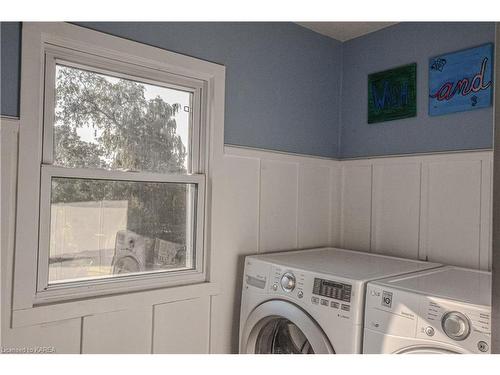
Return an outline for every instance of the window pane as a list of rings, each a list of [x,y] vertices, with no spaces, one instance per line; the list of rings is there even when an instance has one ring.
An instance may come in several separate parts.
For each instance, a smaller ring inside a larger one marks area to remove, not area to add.
[[[67,178],[52,178],[49,259],[49,284],[86,279],[107,278],[125,274],[132,274],[148,272],[183,270],[195,268],[193,235],[196,188],[196,184],[138,182]]]
[[[192,93],[98,73],[57,64],[55,89],[56,93],[54,135],[54,164],[69,167],[87,167],[117,170],[133,170],[163,173],[185,173],[189,171],[191,106]]]

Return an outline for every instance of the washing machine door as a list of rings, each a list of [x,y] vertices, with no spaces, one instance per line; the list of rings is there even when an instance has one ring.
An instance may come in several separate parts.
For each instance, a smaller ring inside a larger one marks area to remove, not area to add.
[[[240,348],[240,353],[257,354],[328,354],[335,353],[329,341],[323,331],[310,315],[295,304],[281,300],[272,300],[264,303],[255,308],[249,316],[244,327],[241,337]]]

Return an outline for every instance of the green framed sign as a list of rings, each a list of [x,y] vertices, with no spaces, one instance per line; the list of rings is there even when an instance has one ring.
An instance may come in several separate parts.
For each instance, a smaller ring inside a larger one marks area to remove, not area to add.
[[[416,117],[416,63],[413,63],[392,69],[368,75],[368,124],[376,123],[412,117]]]

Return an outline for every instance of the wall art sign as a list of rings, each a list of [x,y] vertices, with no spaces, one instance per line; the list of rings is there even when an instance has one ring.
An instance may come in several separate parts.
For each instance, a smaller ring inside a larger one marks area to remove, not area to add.
[[[467,111],[487,107],[492,104],[493,86],[493,44],[489,43],[477,47],[437,56],[429,60],[429,116],[436,116],[456,112]]]
[[[368,77],[368,123],[375,123],[412,117],[416,117],[416,63],[415,63],[388,70],[371,74]]]

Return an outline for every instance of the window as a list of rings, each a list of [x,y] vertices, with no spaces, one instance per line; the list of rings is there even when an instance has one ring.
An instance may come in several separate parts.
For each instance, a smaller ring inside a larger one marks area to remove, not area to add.
[[[224,112],[219,100],[223,95],[223,67],[66,24],[27,24],[23,31],[23,63],[20,146],[18,206],[15,277],[14,308],[24,308],[40,303],[207,281],[208,248],[207,233],[206,181],[208,169],[209,130],[214,118]]]
[[[196,271],[202,263],[196,261],[202,257],[202,236],[203,216],[196,213],[202,210],[203,174],[200,161],[200,101],[203,85],[195,80],[150,72],[146,68],[137,73],[136,68],[57,48],[46,48],[43,156],[41,167],[41,214],[38,274],[38,292],[44,292],[70,286],[84,286],[91,283],[105,287],[108,280],[120,280],[133,276],[177,274]]]
[[[204,176],[192,174],[200,172],[200,113],[202,84],[175,76],[154,74],[143,68],[140,77],[132,75],[137,71],[126,64],[117,64],[83,54],[66,51],[60,48],[47,48],[45,61],[46,67],[43,160],[41,167],[41,215],[38,280],[38,290],[42,292],[68,285],[101,284],[107,280],[138,276],[196,271],[198,257],[202,257],[201,248],[196,246],[201,240],[202,215],[196,216],[197,211],[202,210],[200,195],[203,190]]]
[[[45,97],[44,138],[41,192],[41,213],[42,221],[40,237],[39,290],[44,291],[64,284],[156,273],[167,273],[196,270],[196,246],[197,238],[195,228],[201,224],[195,219],[198,203],[198,191],[203,181],[202,176],[192,176],[190,172],[199,172],[199,136],[200,121],[194,108],[200,105],[198,101],[202,87],[193,82],[189,86],[170,76],[161,81],[146,80],[127,74],[100,68],[101,62],[84,55],[78,56],[78,65],[65,58],[67,51],[49,49],[46,53],[46,93],[54,93]],[[122,65],[122,70],[127,72],[127,65]]]

